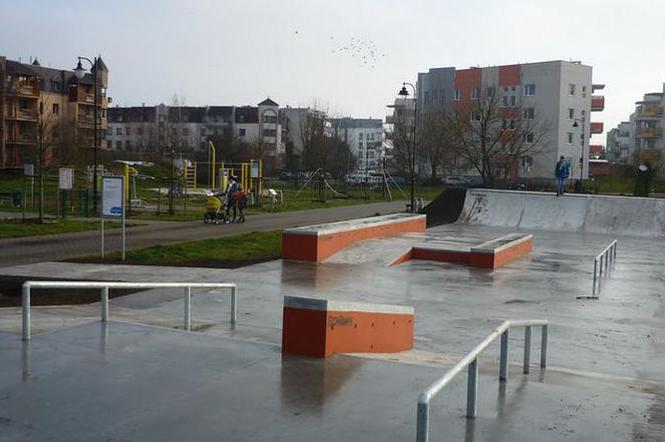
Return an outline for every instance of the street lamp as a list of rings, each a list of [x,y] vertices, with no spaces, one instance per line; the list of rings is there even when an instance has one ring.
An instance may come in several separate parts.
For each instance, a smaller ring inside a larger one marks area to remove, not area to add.
[[[410,211],[415,213],[415,166],[416,144],[416,135],[417,113],[417,106],[416,87],[410,83],[404,82],[402,87],[398,94],[400,96],[407,98],[409,93],[406,87],[408,85],[413,89],[414,101],[414,118],[412,136],[412,143],[410,167],[410,177],[411,181],[410,194]]]
[[[97,64],[98,58],[95,57],[93,61],[85,57],[80,57],[79,55],[77,65],[73,70],[75,77],[80,80],[83,79],[86,73],[86,69],[82,65],[81,61],[84,60],[91,64],[91,73],[93,74],[94,90],[94,135],[93,158],[94,162],[93,171],[93,210],[96,214],[97,208],[97,168],[98,162],[97,157],[97,153],[99,145],[98,122],[98,73]]]
[[[580,178],[579,176],[580,190],[581,188],[583,177],[583,168],[584,148],[584,139],[581,139],[581,146],[580,167]],[[580,126],[577,119],[576,118],[572,126],[574,129],[578,129]]]

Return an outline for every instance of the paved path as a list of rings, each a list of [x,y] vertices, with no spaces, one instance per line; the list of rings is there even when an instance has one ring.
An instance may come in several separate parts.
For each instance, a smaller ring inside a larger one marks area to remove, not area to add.
[[[319,223],[350,219],[402,211],[405,207],[404,201],[398,201],[320,209],[248,216],[246,224],[220,225],[205,225],[200,221],[156,224],[127,228],[127,250],[143,248],[155,245],[221,237],[256,231],[266,231]],[[55,261],[96,254],[100,252],[100,238],[99,231],[84,232],[56,235],[0,240],[0,267],[48,261]],[[107,230],[106,241],[106,251],[121,250],[121,229]]]

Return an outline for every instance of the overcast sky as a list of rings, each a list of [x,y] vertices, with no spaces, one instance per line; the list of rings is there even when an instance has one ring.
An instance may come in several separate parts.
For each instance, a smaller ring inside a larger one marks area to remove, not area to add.
[[[633,5],[619,0],[439,0],[423,1],[367,0],[268,0],[143,0],[85,1],[73,0],[0,0],[0,53],[12,59],[37,57],[44,66],[73,69],[76,55],[102,55],[110,70],[109,94],[118,105],[170,103],[174,94],[181,95],[187,105],[226,104],[256,104],[268,95],[283,106],[318,105],[337,115],[383,118],[402,81],[415,81],[416,73],[432,67],[455,66],[459,68],[561,59],[578,60],[593,67],[593,82],[606,84],[606,110],[594,119],[604,121],[607,129],[630,115],[636,101],[646,92],[661,91],[665,68],[662,45],[665,40],[665,3],[661,0],[641,0]],[[352,43],[361,50],[339,50]]]

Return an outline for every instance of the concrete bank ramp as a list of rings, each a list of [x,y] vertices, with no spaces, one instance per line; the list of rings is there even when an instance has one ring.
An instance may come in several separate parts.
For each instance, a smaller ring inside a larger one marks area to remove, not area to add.
[[[532,229],[553,230],[639,236],[665,236],[665,200],[661,199],[572,194],[559,197],[552,193],[477,189],[469,189],[457,223]]]

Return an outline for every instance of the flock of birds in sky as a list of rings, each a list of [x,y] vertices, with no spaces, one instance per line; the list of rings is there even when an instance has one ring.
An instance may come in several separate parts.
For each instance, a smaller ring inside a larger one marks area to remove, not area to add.
[[[373,40],[365,40],[353,37],[341,44],[335,45],[330,51],[334,56],[345,57],[352,59],[357,62],[358,67],[371,70],[375,69],[380,59],[387,56],[376,44]],[[330,35],[330,41],[335,43],[335,38]],[[296,30],[294,34],[299,35],[299,31]]]

